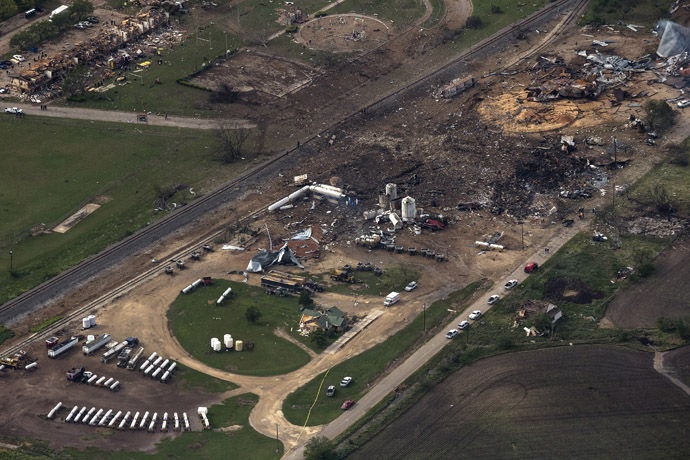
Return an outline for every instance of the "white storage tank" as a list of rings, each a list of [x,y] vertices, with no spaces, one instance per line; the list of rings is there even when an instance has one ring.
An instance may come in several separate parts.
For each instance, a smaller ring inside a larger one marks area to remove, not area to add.
[[[152,364],[157,367],[163,360],[163,358],[159,356]]]
[[[167,359],[161,363],[160,367],[165,370],[165,369],[168,365],[170,361],[171,360]]]
[[[223,339],[224,343],[226,349],[232,349],[233,347],[233,342],[234,342],[231,334],[225,334]]]
[[[176,363],[174,361],[170,366],[168,370],[168,372],[172,373],[173,371],[176,367]]]
[[[82,325],[83,329],[87,329],[91,327],[90,321],[90,317],[86,317],[82,319]]]
[[[109,378],[106,382],[105,380],[104,386],[109,388],[111,385],[111,384],[114,380],[114,378],[110,377],[112,378]]]
[[[110,391],[117,391],[119,388],[120,383],[119,381],[115,381],[110,387]]]
[[[407,196],[402,199],[401,206],[401,210],[402,220],[405,222],[410,222],[415,220],[416,214],[416,205],[415,200],[411,197]]]
[[[161,374],[162,370],[161,368],[158,368],[152,373],[151,378],[154,379],[155,379]]]
[[[145,376],[149,376],[153,370],[154,368],[153,364],[152,366],[151,364],[146,370],[144,373]]]
[[[385,189],[387,197],[388,195],[391,201],[397,199],[397,185],[393,183],[387,183]]]
[[[221,342],[217,339],[216,339],[213,345],[213,350],[220,353],[222,346]]]
[[[162,375],[161,380],[161,382],[165,383],[167,380],[170,374],[169,371],[167,371]]]
[[[239,352],[242,351],[243,351],[243,341],[241,340],[236,340],[235,343],[235,350]]]
[[[141,365],[139,371],[142,372],[146,370],[150,365],[150,361],[148,360]]]
[[[96,319],[95,315],[89,315],[88,318],[90,322],[90,327],[92,327],[96,326]]]
[[[152,361],[158,356],[157,353],[158,352],[153,352],[147,360],[148,361]]]

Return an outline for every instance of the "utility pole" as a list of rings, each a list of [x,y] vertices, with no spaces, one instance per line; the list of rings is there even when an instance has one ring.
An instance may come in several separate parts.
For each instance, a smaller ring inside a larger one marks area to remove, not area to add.
[[[612,190],[612,216],[613,224],[614,228],[616,228],[615,201],[615,197],[616,193],[614,177],[612,174],[611,178]],[[615,135],[613,138],[614,158],[614,167],[617,168],[617,143]]]
[[[13,251],[11,250],[9,251],[10,257],[10,273],[13,273]]]
[[[423,324],[424,332],[426,332],[425,314],[425,312],[426,306],[424,302],[423,307]]]
[[[524,220],[521,219],[521,220],[517,222],[521,225],[521,244],[523,251],[524,249]]]

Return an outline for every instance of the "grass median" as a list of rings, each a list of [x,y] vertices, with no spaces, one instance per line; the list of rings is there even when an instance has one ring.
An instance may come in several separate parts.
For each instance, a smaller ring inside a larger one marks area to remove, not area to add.
[[[462,304],[476,292],[488,288],[485,282],[475,282],[441,300],[435,302],[426,309],[426,318],[427,334],[423,330],[424,315],[419,315],[406,327],[383,342],[331,368],[326,379],[324,381],[325,372],[315,378],[289,395],[283,403],[283,413],[292,424],[313,426],[330,422],[342,413],[340,406],[345,399],[360,399],[374,381],[390,368],[391,364],[397,361],[417,346],[421,344],[455,313],[449,312],[449,308],[460,309]],[[346,376],[353,376],[353,382],[346,388],[339,387],[340,380]],[[327,397],[325,393],[328,385],[336,385],[336,397]],[[307,422],[307,416],[316,398],[315,403]]]

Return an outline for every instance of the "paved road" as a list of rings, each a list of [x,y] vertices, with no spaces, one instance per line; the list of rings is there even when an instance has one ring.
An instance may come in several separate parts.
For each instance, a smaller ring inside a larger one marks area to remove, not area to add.
[[[126,123],[137,123],[137,112],[127,112],[58,106],[49,105],[47,110],[40,110],[40,104],[10,103],[4,105],[21,108],[25,114],[51,117]],[[210,119],[148,114],[146,122],[142,124],[161,126],[200,129],[217,129],[221,124],[225,127],[232,129],[247,128],[253,128],[257,126],[248,120],[238,119]]]

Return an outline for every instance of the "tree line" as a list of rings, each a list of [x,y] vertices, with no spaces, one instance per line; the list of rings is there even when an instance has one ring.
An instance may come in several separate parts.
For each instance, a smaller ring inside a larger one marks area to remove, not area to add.
[[[53,16],[50,20],[45,20],[37,22],[26,29],[14,35],[10,40],[10,46],[17,49],[24,50],[37,46],[46,41],[59,35],[71,27],[76,23],[84,19],[93,13],[94,9],[93,4],[87,0],[75,0],[71,6],[64,12]],[[0,5],[4,2],[13,1],[11,0],[0,0]],[[35,0],[16,0],[30,2]],[[0,13],[3,8],[0,6]]]

